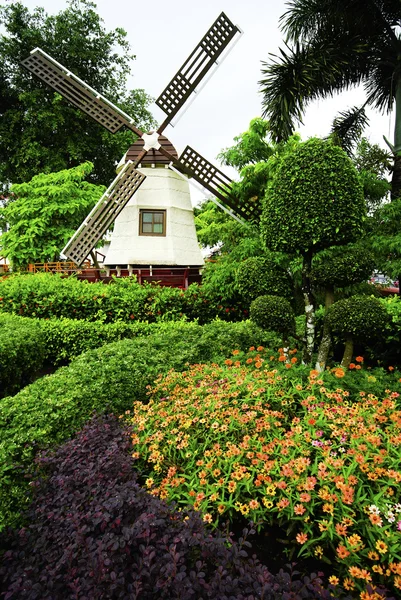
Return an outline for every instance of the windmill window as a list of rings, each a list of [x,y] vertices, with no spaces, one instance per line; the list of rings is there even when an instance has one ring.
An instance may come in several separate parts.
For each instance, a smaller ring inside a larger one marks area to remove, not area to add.
[[[166,236],[166,210],[149,211],[151,210],[140,210],[140,218],[139,235],[158,236]]]

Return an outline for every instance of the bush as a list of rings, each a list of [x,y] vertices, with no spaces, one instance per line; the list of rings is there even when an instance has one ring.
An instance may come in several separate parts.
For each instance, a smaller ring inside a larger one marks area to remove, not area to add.
[[[45,350],[44,339],[40,327],[35,323],[29,323],[11,315],[0,315],[0,399],[4,396],[14,394],[25,385],[34,379],[43,367]]]
[[[202,513],[204,520],[218,525],[229,520],[231,526],[244,518],[251,520],[269,533],[269,540],[274,544],[273,531],[280,526],[280,538],[285,537],[287,552],[328,561],[332,573],[342,578],[348,589],[366,591],[367,581],[397,588],[401,585],[400,539],[401,515],[401,411],[397,405],[401,390],[400,372],[384,375],[382,370],[365,371],[359,362],[349,371],[338,367],[320,374],[297,363],[296,352],[290,351],[288,360],[282,353],[278,358],[261,348],[247,354],[235,352],[225,365],[195,365],[184,372],[161,376],[151,388],[149,404],[135,403],[131,414],[127,418],[135,430],[132,440],[132,448],[150,493],[184,507],[190,504]],[[357,380],[351,393],[346,389],[352,379]]]
[[[328,255],[314,258],[311,274],[311,280],[315,285],[323,287],[344,287],[368,281],[374,271],[375,265],[375,259],[372,253],[364,247],[349,247],[345,246],[336,250],[332,250]]]
[[[338,335],[344,340],[350,337],[354,340],[364,342],[381,336],[390,322],[390,317],[384,305],[379,299],[368,296],[354,296],[346,299],[340,300],[330,307],[327,314],[328,323],[332,332]]]
[[[283,598],[332,598],[315,574],[303,581],[282,571],[275,577],[256,559],[248,557],[245,549],[251,544],[243,539],[239,544],[217,532],[211,533],[195,511],[179,511],[149,494],[137,484],[130,451],[131,431],[122,429],[117,419],[109,418],[95,419],[86,426],[76,439],[67,443],[52,454],[44,454],[38,462],[49,479],[35,481],[35,499],[29,511],[30,525],[19,532],[10,532],[4,542],[8,545],[1,570],[4,579],[3,588],[7,600],[21,599],[66,600],[76,598],[127,598],[144,600],[157,598],[191,600],[206,598],[214,600],[256,598],[274,599]]]
[[[101,321],[105,323],[120,321],[131,323],[135,321],[153,322],[181,320],[183,317],[191,320],[198,319],[200,323],[209,322],[217,316],[228,321],[246,318],[247,312],[240,307],[227,304],[205,288],[193,283],[187,290],[159,286],[155,284],[138,285],[135,278],[115,278],[108,286],[101,282],[93,283],[78,280],[73,277],[64,277],[57,274],[40,273],[36,274],[16,274],[0,279],[0,310],[18,315],[46,319],[58,318],[83,319],[90,321]]]
[[[295,314],[289,302],[285,298],[274,296],[267,295],[259,297],[252,302],[250,309],[250,318],[261,328],[281,333],[285,338],[295,333]]]
[[[24,469],[28,468],[38,450],[48,445],[60,443],[76,432],[94,411],[120,414],[131,407],[133,400],[146,401],[148,387],[158,374],[173,368],[180,370],[193,363],[221,358],[233,348],[248,347],[252,343],[262,343],[276,338],[266,334],[254,325],[243,323],[233,324],[217,322],[203,327],[196,324],[175,323],[158,325],[160,332],[151,336],[122,341],[107,345],[84,354],[72,362],[69,367],[62,367],[54,374],[39,380],[24,389],[14,397],[4,398],[0,408],[0,429],[1,433],[0,458],[0,528],[14,519],[27,498],[27,485]]]
[[[62,318],[60,319],[42,320],[24,319],[29,320],[35,324],[39,324],[45,341],[46,355],[46,362],[53,366],[65,364],[85,352],[122,339],[129,339],[140,336],[149,335],[157,330],[157,325],[140,322],[127,323],[121,322],[111,323],[93,322]]]
[[[239,267],[236,274],[236,282],[239,290],[243,297],[248,299],[253,300],[260,296],[268,294],[268,295],[281,296],[290,299],[293,297],[293,286],[288,273],[271,258],[263,257],[255,257],[245,260]]]

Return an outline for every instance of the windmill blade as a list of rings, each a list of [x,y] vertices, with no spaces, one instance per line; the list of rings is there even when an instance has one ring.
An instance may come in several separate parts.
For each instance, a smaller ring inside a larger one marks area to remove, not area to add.
[[[158,129],[158,133],[161,133],[182,107],[192,94],[196,92],[196,88],[213,66],[218,64],[218,59],[233,39],[237,33],[241,33],[241,30],[230,21],[223,11],[222,12],[161,94],[155,102],[167,115],[167,118]]]
[[[41,79],[56,91],[77,107],[101,124],[108,130],[113,133],[117,131],[124,125],[141,137],[142,132],[134,126],[134,123],[132,118],[88,85],[62,65],[55,60],[40,48],[36,48],[30,54],[22,63],[26,68]]]
[[[232,192],[232,180],[228,177],[220,170],[189,146],[187,146],[178,160],[173,161],[177,166],[185,169],[188,174],[220,200],[226,206],[235,214],[242,219],[247,221],[257,219],[260,213],[260,209],[257,204],[250,201],[246,204],[240,204]]]
[[[81,225],[62,251],[62,253],[78,265],[82,263],[96,244],[102,237],[124,207],[143,182],[146,176],[135,169],[135,164],[129,161],[123,168],[102,197],[85,220]]]

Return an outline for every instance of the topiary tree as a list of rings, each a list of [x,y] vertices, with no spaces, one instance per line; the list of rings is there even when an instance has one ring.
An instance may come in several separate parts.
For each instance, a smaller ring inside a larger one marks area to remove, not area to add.
[[[338,301],[329,310],[327,316],[328,323],[331,331],[345,341],[344,355],[342,359],[341,366],[348,368],[351,361],[353,353],[354,342],[365,342],[379,337],[390,322],[390,317],[385,307],[378,299],[371,296],[355,296]]]
[[[341,288],[360,283],[368,280],[375,268],[375,257],[370,251],[361,246],[345,246],[338,248],[333,248],[328,251],[322,253],[314,259],[311,272],[311,280],[314,287],[318,287],[323,289],[325,293],[325,308],[326,314],[330,307],[334,302],[334,292],[335,288]],[[326,363],[331,342],[330,329],[326,318],[323,327],[323,332],[316,363],[316,370],[324,370]]]
[[[270,295],[264,295],[257,298],[251,303],[250,312],[250,319],[263,329],[275,331],[282,334],[284,346],[290,335],[295,335],[295,314],[288,300],[282,297]]]
[[[293,148],[293,152],[284,156],[265,195],[261,224],[261,233],[266,246],[271,250],[301,255],[303,260],[302,277],[302,288],[304,297],[306,317],[306,338],[307,344],[304,358],[307,363],[311,361],[314,342],[314,302],[310,278],[312,259],[317,252],[332,246],[345,244],[355,240],[361,236],[366,213],[362,187],[355,167],[344,151],[331,141],[313,138]]]
[[[236,284],[239,291],[243,296],[252,300],[260,296],[265,295],[281,296],[290,299],[293,295],[293,288],[291,279],[289,275],[273,258],[259,256],[250,258],[241,263],[236,273]]]

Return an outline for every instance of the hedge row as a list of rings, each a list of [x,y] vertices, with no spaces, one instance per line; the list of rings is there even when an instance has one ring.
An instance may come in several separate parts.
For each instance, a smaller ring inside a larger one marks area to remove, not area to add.
[[[44,337],[39,324],[28,319],[22,319],[13,315],[0,315],[0,398],[15,393],[22,387],[31,381],[43,367],[45,355],[45,348]]]
[[[193,284],[186,290],[147,284],[139,285],[134,278],[115,278],[111,284],[106,285],[101,282],[93,283],[78,280],[73,277],[63,277],[57,274],[40,273],[36,274],[16,274],[0,279],[0,310],[23,316],[46,318],[62,317],[107,322],[122,321],[126,322],[139,321],[153,322],[178,320],[185,317],[189,320],[197,319],[201,323],[209,322],[216,317],[230,321],[242,320],[248,316],[248,310],[234,306],[226,306],[219,298],[206,293],[199,285]]]
[[[0,405],[0,528],[13,521],[27,498],[29,489],[26,475],[38,450],[49,445],[60,443],[75,433],[88,419],[93,412],[109,412],[120,414],[131,407],[134,400],[146,401],[147,387],[159,373],[172,369],[183,370],[186,365],[206,361],[223,360],[233,348],[244,349],[250,345],[279,346],[279,341],[275,335],[264,332],[247,321],[234,324],[216,322],[202,327],[196,324],[174,323],[160,327],[160,331],[153,335],[115,342],[83,354],[66,367],[61,367],[52,375],[39,379],[12,397],[3,398]]]

